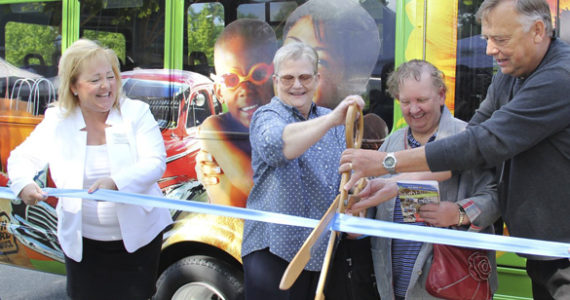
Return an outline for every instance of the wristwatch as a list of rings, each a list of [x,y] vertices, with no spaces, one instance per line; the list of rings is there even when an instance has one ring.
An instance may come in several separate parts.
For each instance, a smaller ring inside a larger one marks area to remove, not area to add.
[[[458,205],[459,213],[458,223],[457,225],[458,227],[463,225],[463,222],[466,216],[466,213],[464,209],[461,205],[457,204]]]
[[[382,163],[383,167],[391,174],[395,174],[396,172],[396,168],[397,160],[395,156],[394,157],[394,152],[389,152],[391,153],[387,153]]]

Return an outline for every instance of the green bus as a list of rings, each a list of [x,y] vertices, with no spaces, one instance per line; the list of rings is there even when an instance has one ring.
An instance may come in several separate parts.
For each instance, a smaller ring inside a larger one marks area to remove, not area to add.
[[[47,103],[55,101],[57,93],[57,64],[62,52],[78,38],[94,39],[113,49],[118,55],[125,80],[123,89],[130,97],[149,102],[163,132],[165,143],[182,146],[184,152],[169,154],[171,173],[165,174],[161,186],[166,196],[195,201],[214,202],[194,170],[196,153],[200,148],[199,127],[208,116],[228,112],[228,106],[215,93],[214,43],[227,25],[238,19],[257,19],[269,24],[275,33],[278,45],[283,43],[288,17],[308,0],[42,0],[0,0],[0,158],[0,186],[7,186],[6,160],[11,150],[21,142],[41,119]],[[374,29],[378,42],[361,92],[366,101],[365,114],[374,113],[385,122],[389,132],[405,125],[396,101],[387,94],[385,82],[388,74],[401,62],[416,58],[429,60],[444,72],[448,89],[446,104],[456,117],[468,121],[485,96],[487,88],[496,69],[492,58],[485,55],[486,42],[480,38],[480,25],[475,22],[475,12],[483,0],[343,0],[357,2],[375,24]],[[172,213],[175,223],[165,235],[161,260],[157,299],[183,298],[189,295],[208,295],[209,299],[237,299],[243,290],[243,274],[240,255],[242,220],[177,211]],[[38,212],[42,218],[29,218],[31,210],[9,200],[0,198],[0,262],[45,271],[63,274],[65,270],[60,248],[55,237],[55,221],[54,204]],[[532,295],[530,280],[526,275],[524,259],[513,254],[498,252],[497,256],[499,268],[499,288],[494,299],[531,299]],[[550,0],[557,35],[570,42],[570,0]],[[347,41],[343,51],[349,53],[360,47]],[[184,74],[169,82],[158,74]],[[509,234],[500,221],[495,226],[499,234]],[[334,59],[318,65],[325,68],[335,63]],[[49,186],[49,176],[37,179]],[[242,206],[230,198],[230,205]],[[344,56],[345,67],[352,63]]]

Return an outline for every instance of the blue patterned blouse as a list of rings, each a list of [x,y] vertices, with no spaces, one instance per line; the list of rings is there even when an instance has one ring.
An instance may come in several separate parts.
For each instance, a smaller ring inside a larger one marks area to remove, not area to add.
[[[289,160],[284,157],[282,135],[286,125],[291,123],[305,121],[303,115],[295,108],[284,103],[275,96],[270,103],[259,108],[253,116],[250,128],[250,140],[252,147],[252,165],[254,173],[254,184],[247,201],[247,208],[287,214],[316,219],[320,219],[338,193],[341,177],[338,171],[340,156],[345,147],[344,126],[338,126],[330,130],[315,144],[299,157]],[[292,259],[310,233],[312,228],[298,227],[245,220],[242,248],[242,257],[254,251],[269,248],[270,252],[288,261]],[[320,271],[328,239],[328,233],[315,244],[311,258],[304,270]],[[328,108],[319,107],[313,104],[309,113],[309,120],[330,113]]]

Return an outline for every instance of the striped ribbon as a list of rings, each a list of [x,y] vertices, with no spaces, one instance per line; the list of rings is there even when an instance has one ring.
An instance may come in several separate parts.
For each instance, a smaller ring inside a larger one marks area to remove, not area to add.
[[[570,243],[565,243],[523,238],[445,229],[443,228],[416,226],[355,217],[342,214],[337,214],[331,225],[331,230],[381,237],[403,239],[424,242],[493,250],[543,256],[570,258]],[[141,205],[165,208],[200,213],[211,214],[250,220],[311,228],[316,226],[319,220],[271,212],[228,206],[154,196],[144,195],[108,190],[99,190],[91,194],[83,190],[47,188],[43,190],[50,196],[90,199],[135,205]],[[17,198],[8,187],[0,187],[0,198],[15,200]]]

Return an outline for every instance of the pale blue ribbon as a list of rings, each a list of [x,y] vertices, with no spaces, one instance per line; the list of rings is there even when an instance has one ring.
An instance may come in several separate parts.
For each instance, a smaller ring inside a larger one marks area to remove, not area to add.
[[[415,241],[485,249],[533,255],[570,258],[570,243],[565,243],[523,238],[462,231],[431,227],[415,226],[355,217],[342,214],[337,214],[331,225],[331,230],[381,237],[402,239]],[[316,226],[319,220],[271,212],[229,206],[182,200],[161,197],[120,192],[111,190],[99,190],[91,194],[83,190],[45,188],[44,190],[49,196],[90,199],[135,205],[151,206],[200,213],[211,214],[250,220],[311,228]],[[9,199],[16,199],[10,188],[0,187],[0,198]]]

